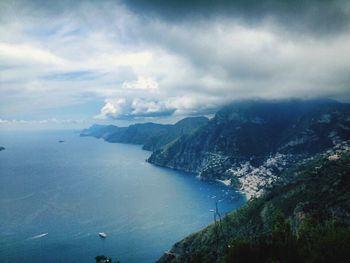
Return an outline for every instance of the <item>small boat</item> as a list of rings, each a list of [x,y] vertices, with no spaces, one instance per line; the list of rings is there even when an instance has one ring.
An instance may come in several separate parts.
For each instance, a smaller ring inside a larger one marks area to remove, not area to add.
[[[64,143],[66,141],[62,140],[57,141],[60,143]]]
[[[107,234],[103,232],[101,232],[97,234],[102,238],[106,238],[107,236]]]

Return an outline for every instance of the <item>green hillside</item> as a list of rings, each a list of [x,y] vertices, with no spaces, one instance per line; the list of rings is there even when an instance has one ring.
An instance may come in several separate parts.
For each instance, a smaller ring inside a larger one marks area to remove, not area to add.
[[[297,262],[348,262],[350,255],[350,148],[344,143],[324,153],[301,162],[285,171],[284,176],[290,178],[291,182],[287,185],[275,187],[263,197],[251,200],[243,207],[233,212],[199,232],[194,234],[175,244],[158,262]]]

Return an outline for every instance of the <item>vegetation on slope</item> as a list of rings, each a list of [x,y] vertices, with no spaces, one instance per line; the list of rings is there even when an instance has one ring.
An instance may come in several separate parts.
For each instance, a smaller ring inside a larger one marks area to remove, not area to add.
[[[161,148],[170,143],[175,141],[182,136],[185,135],[191,134],[198,130],[200,127],[204,126],[209,122],[208,118],[204,117],[188,117],[179,121],[173,125],[165,132],[157,136],[154,136],[151,138],[144,144],[143,149],[147,150],[154,151]]]
[[[350,256],[350,155],[348,146],[336,153],[328,151],[328,153],[303,162],[286,171],[286,177],[292,178],[289,184],[282,186],[277,186],[263,197],[249,201],[244,207],[233,212],[224,218],[221,223],[217,222],[175,244],[173,248],[157,262],[347,262]],[[329,155],[336,157],[328,159]]]
[[[200,173],[214,162],[218,162],[216,156],[221,156],[222,161],[218,173],[214,177],[219,178],[229,168],[248,161],[255,166],[259,166],[270,156],[277,153],[288,154],[315,154],[331,147],[339,141],[350,139],[350,104],[342,103],[330,100],[313,100],[265,101],[247,101],[237,102],[222,109],[204,126],[190,136],[181,137],[169,147],[160,149],[154,152],[149,159],[151,163],[181,170]],[[213,172],[201,174],[202,177],[213,178]]]

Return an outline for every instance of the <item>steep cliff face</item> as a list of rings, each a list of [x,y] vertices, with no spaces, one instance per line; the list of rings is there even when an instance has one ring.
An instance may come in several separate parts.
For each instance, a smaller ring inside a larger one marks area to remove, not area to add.
[[[349,191],[350,183],[350,152],[349,141],[342,143],[323,153],[299,162],[286,170],[283,176],[290,178],[290,182],[283,186],[276,186],[263,197],[249,201],[245,206],[233,212],[204,229],[178,242],[160,258],[159,263],[174,262],[185,262],[189,263],[200,262],[289,262],[347,262],[350,255],[350,195]]]
[[[322,151],[335,145],[344,140],[350,139],[350,105],[328,100],[320,100],[306,101],[295,100],[291,101],[248,101],[236,103],[226,107],[219,111],[212,120],[192,134],[181,137],[162,148],[155,151],[147,161],[158,165],[196,173],[202,178],[212,180],[216,179],[225,180],[231,180],[232,184],[240,185],[245,192],[262,194],[263,190],[269,187],[275,182],[284,179],[279,176],[284,169],[302,158]]]

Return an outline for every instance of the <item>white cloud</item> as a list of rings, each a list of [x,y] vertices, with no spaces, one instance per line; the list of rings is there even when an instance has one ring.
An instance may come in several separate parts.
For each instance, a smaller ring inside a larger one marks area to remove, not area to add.
[[[122,85],[122,88],[127,89],[146,90],[154,90],[158,89],[158,84],[153,78],[149,77],[145,77],[139,76],[137,80],[133,81],[124,81]]]
[[[38,120],[32,119],[27,120],[19,119],[1,119],[0,117],[0,127],[1,125],[4,127],[8,126],[21,125],[34,125],[32,124],[39,125],[48,125],[52,124],[63,125],[73,125],[78,124],[76,125],[88,123],[85,121],[87,120],[79,119],[58,119],[54,118],[46,119],[36,119]]]
[[[1,63],[13,63],[20,64],[27,63],[30,65],[37,64],[50,65],[61,66],[64,64],[64,60],[50,52],[50,51],[31,46],[31,45],[20,44],[16,44],[0,43],[0,58],[4,61]]]
[[[113,100],[106,100],[104,105],[101,110],[99,115],[96,116],[97,119],[107,119],[109,118],[118,120],[119,119],[131,119],[129,120],[144,118],[148,118],[163,117],[172,115],[176,109],[164,102],[160,101],[141,98],[125,99],[127,98],[118,98]]]
[[[161,101],[150,100],[146,100],[138,98],[134,98],[131,104],[131,110],[132,108],[131,114],[132,116],[143,117],[159,117],[171,115],[175,110],[175,108],[170,107],[165,103]]]
[[[59,113],[73,106],[78,108],[82,105],[81,114],[97,115],[97,105],[103,105],[97,118],[114,119],[156,118],[174,115],[201,114],[213,111],[232,100],[253,97],[273,98],[325,96],[350,100],[350,30],[342,31],[329,37],[290,33],[286,27],[280,28],[268,19],[258,24],[245,24],[233,17],[175,22],[141,16],[116,3],[108,2],[101,4],[82,2],[61,12],[48,15],[32,7],[28,1],[19,2],[22,9],[6,10],[6,5],[0,12],[0,94],[1,99],[0,115],[7,119],[15,116],[32,118],[38,114]],[[84,113],[86,104],[94,104],[96,113]]]
[[[125,113],[124,107],[126,104],[126,99],[124,98],[117,98],[119,99],[111,100],[106,100],[104,105],[101,109],[100,114],[95,117],[98,119],[117,118],[117,117]]]
[[[148,66],[152,58],[152,52],[132,52],[122,51],[125,53],[107,53],[105,52],[101,54],[96,54],[92,57],[75,64],[75,67],[80,68],[94,70],[110,72],[121,67],[129,67],[134,70],[138,70],[140,68]]]

